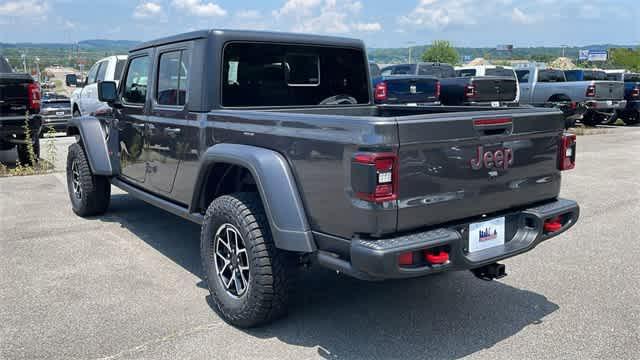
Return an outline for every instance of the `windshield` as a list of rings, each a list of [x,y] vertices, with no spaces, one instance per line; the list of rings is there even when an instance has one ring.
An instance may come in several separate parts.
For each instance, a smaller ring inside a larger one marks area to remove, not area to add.
[[[624,74],[624,82],[634,82],[632,83],[640,82],[640,74],[634,73],[632,74]]]
[[[584,71],[584,73],[583,80],[587,81],[598,80],[607,80],[607,75],[605,72],[601,71]]]
[[[538,82],[564,82],[566,81],[565,76],[563,71],[557,70],[540,70],[538,76]]]
[[[490,69],[486,69],[485,74],[487,76],[499,76],[515,78],[515,74],[513,70],[512,69],[498,68],[488,68]]]
[[[419,75],[428,75],[433,76],[439,78],[449,78],[456,77],[455,69],[451,66],[446,64],[441,64],[437,65],[433,64],[420,64],[418,72]]]

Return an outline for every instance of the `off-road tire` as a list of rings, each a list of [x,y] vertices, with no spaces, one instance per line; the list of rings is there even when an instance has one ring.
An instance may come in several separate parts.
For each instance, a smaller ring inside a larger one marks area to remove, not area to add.
[[[35,165],[31,160],[29,155],[28,144],[17,144],[18,161],[23,165],[33,166]],[[35,137],[33,145],[34,161],[37,162],[39,161],[40,153],[40,141],[39,137]]]
[[[83,148],[79,143],[74,143],[69,147],[66,167],[68,191],[70,198],[73,212],[79,216],[84,217],[103,214],[109,206],[111,191],[110,183],[106,177],[93,175]],[[76,166],[79,182],[79,186],[81,193],[80,198],[75,194],[73,181],[74,177],[74,162],[77,162]]]
[[[293,287],[295,268],[295,262],[292,254],[275,248],[268,221],[259,196],[255,193],[236,193],[219,197],[212,201],[206,212],[201,232],[201,256],[204,272],[213,301],[219,313],[225,321],[237,327],[248,328],[268,323],[286,314],[290,294]],[[217,272],[214,261],[215,247],[215,236],[218,229],[226,224],[231,224],[239,231],[248,255],[249,273],[248,284],[243,294],[237,297],[227,292]]]

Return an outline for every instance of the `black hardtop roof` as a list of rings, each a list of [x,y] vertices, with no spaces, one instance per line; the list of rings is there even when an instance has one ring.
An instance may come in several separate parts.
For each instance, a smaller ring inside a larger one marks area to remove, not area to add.
[[[197,39],[203,39],[211,37],[220,39],[221,42],[236,41],[275,42],[290,43],[296,43],[308,45],[340,46],[347,47],[364,48],[364,44],[362,40],[350,38],[307,34],[278,32],[264,31],[240,30],[218,29],[213,29],[209,30],[201,30],[179,34],[145,42],[137,45],[129,50],[132,52],[152,47],[156,47],[173,43]]]

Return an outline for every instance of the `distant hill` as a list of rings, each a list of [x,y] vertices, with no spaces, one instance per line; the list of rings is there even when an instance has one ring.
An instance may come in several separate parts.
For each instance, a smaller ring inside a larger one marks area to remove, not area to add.
[[[563,49],[560,47],[515,47],[512,52],[504,51],[499,51],[494,48],[484,47],[475,48],[469,47],[458,47],[456,49],[462,58],[466,56],[472,59],[479,57],[496,60],[505,59],[546,61],[559,57],[563,55]],[[405,48],[369,48],[368,53],[369,59],[377,63],[400,63],[407,62],[409,49]],[[579,51],[584,49],[599,50],[605,50],[613,48],[636,48],[638,45],[595,44],[597,45],[573,46],[564,48],[564,57],[577,58]],[[412,59],[415,63],[429,46],[429,45],[412,46]]]
[[[139,41],[125,40],[108,40],[96,39],[94,40],[84,40],[77,43],[80,49],[89,50],[103,50],[108,51],[113,50],[128,49],[140,43]],[[0,48],[11,49],[64,49],[73,48],[77,45],[74,43],[0,43]]]

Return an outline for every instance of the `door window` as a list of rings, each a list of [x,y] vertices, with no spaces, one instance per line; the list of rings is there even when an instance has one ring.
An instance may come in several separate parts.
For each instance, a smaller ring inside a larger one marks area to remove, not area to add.
[[[124,102],[134,104],[142,104],[145,102],[147,91],[149,60],[148,56],[143,56],[132,59],[127,70],[126,79],[123,95]]]
[[[96,81],[96,82],[100,82],[105,80],[106,73],[108,65],[108,62],[104,61],[99,63],[99,68],[97,72]]]
[[[180,106],[186,104],[186,99],[188,80],[188,72],[190,60],[190,53],[184,49],[180,51],[174,51],[161,54],[159,63],[157,87],[156,92],[158,104],[165,105]]]
[[[89,84],[95,83],[95,81],[99,66],[100,66],[100,63],[95,63],[90,69],[87,76],[86,82],[87,86]]]

